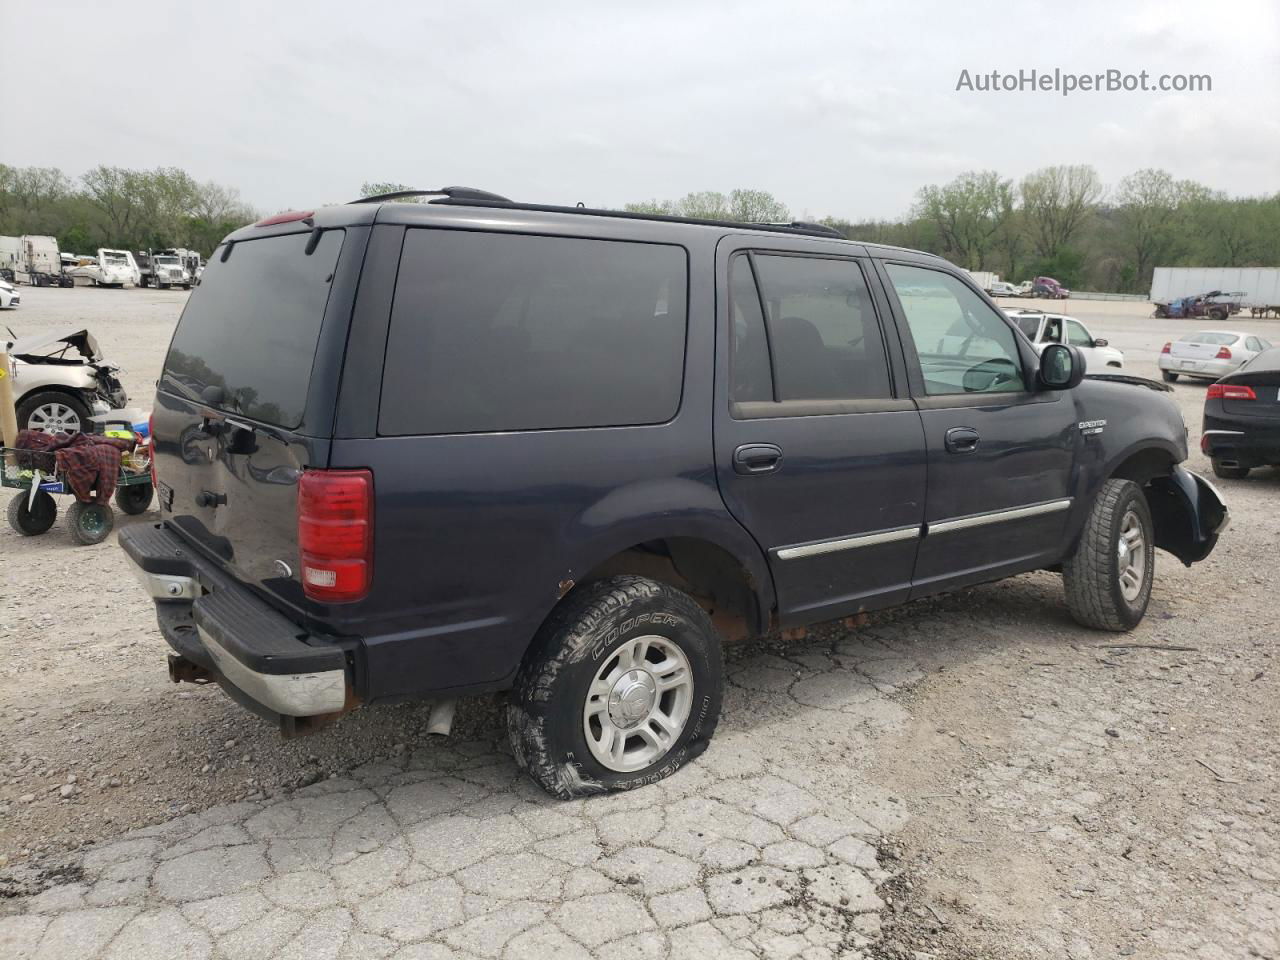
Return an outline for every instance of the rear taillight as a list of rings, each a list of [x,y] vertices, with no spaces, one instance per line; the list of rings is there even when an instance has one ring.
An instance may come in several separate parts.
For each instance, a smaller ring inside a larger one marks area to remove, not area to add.
[[[1163,347],[1161,351],[1162,354],[1169,354],[1171,351],[1171,342],[1166,342]]]
[[[302,582],[305,594],[311,599],[332,603],[357,601],[368,594],[372,580],[373,546],[373,478],[370,470],[306,470],[301,476],[298,486],[298,533]]]
[[[1208,399],[1256,400],[1256,394],[1251,386],[1235,384],[1214,383],[1209,386],[1207,393]]]
[[[1225,346],[1222,346],[1216,355],[1216,359],[1232,359],[1232,354],[1229,348]]]

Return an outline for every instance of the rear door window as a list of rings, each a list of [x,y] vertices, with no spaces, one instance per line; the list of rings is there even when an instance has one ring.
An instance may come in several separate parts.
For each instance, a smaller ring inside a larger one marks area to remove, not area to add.
[[[777,401],[882,399],[892,397],[884,343],[863,272],[856,261],[756,253],[752,257],[766,313],[773,366],[774,387]]]
[[[379,413],[379,433],[388,436],[635,425],[666,422],[677,413],[681,396],[686,329],[687,256],[678,246],[571,238],[411,228],[406,234],[391,317]]]
[[[333,274],[344,239],[343,230],[325,230],[310,256],[305,251],[311,233],[294,234],[237,242],[225,262],[218,253],[210,260],[182,315],[167,356],[160,383],[161,388],[222,410],[290,429],[302,423],[310,379]]]

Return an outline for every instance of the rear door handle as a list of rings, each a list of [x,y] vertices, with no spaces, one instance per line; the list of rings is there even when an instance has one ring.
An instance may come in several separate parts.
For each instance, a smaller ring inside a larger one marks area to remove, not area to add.
[[[979,433],[971,427],[955,427],[947,430],[945,436],[945,449],[951,453],[970,453],[977,449],[980,439]]]
[[[733,455],[733,463],[735,472],[741,475],[755,475],[775,471],[780,466],[782,459],[782,451],[778,446],[771,444],[747,444],[736,448]]]

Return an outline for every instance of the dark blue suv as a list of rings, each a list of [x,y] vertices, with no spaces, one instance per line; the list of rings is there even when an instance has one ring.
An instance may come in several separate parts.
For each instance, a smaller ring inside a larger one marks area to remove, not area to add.
[[[720,641],[824,621],[1038,568],[1061,568],[1071,612],[1088,627],[1128,630],[1145,614],[1158,546],[1191,564],[1211,552],[1228,512],[1211,485],[1184,470],[1185,428],[1163,385],[1119,375],[1088,377],[1076,348],[1051,344],[1040,355],[965,274],[934,255],[843,240],[821,227],[723,223],[520,204],[479,191],[450,187],[425,203],[365,202],[270,218],[225,238],[184,310],[159,381],[152,423],[161,520],[119,536],[156,605],[174,680],[218,681],[232,697],[296,735],[368,703],[510,690],[509,729],[515,757],[547,790],[562,796],[640,785],[667,776],[705,749],[719,718],[722,678]]]

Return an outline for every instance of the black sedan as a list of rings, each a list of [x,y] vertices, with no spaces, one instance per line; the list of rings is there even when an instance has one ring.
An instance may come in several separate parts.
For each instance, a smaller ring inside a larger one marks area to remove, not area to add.
[[[1209,386],[1205,402],[1201,448],[1211,459],[1215,475],[1222,478],[1243,479],[1254,466],[1280,465],[1280,348],[1271,348],[1257,355],[1239,369]]]

